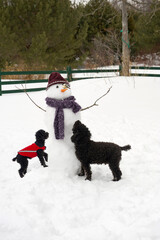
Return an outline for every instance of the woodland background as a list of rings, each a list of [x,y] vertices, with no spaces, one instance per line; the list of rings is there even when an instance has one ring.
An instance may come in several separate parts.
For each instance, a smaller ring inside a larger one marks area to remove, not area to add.
[[[0,66],[1,70],[9,69],[12,70],[17,69],[26,70],[49,70],[64,69],[68,65],[74,68],[89,67],[94,67],[118,64],[121,64],[122,40],[122,35],[121,10],[118,1],[91,0],[86,4],[82,2],[76,4],[68,0],[11,0],[0,0]],[[160,54],[160,1],[149,0],[148,5],[144,5],[140,10],[136,7],[136,3],[129,7],[128,5],[128,25],[130,56],[131,61],[135,62],[151,64],[156,64],[155,59],[159,58]]]

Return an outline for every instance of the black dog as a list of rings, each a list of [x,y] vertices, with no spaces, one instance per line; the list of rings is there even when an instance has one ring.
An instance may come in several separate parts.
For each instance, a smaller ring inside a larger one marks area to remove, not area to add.
[[[121,151],[124,150],[126,151],[132,148],[129,144],[123,147],[121,147],[113,143],[103,142],[95,142],[91,140],[90,141],[91,135],[91,134],[88,128],[83,124],[79,121],[76,121],[73,127],[73,137],[72,135],[71,140],[75,145],[75,152],[78,159],[81,163],[81,173],[78,175],[83,177],[86,173],[86,178],[87,180],[91,180],[92,174],[90,164],[109,164],[109,166],[112,172],[113,176],[113,181],[118,181],[121,179],[122,173],[119,167],[119,165],[121,158]]]
[[[36,141],[36,142],[23,149],[19,151],[16,157],[11,160],[16,161],[20,164],[21,168],[18,171],[21,178],[24,177],[24,176],[27,172],[28,163],[28,159],[29,159],[33,158],[37,156],[38,157],[40,162],[43,167],[48,167],[45,162],[46,161],[48,161],[48,154],[45,152],[43,151],[47,148],[43,145],[45,144],[45,140],[49,137],[49,133],[44,131],[45,130],[40,130],[35,133]]]

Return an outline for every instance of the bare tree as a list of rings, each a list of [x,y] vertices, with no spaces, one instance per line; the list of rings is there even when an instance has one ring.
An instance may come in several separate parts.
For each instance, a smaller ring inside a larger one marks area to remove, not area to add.
[[[129,76],[130,72],[130,47],[128,29],[128,9],[132,9],[136,11],[142,12],[144,14],[150,12],[151,16],[151,17],[155,15],[156,11],[160,9],[159,4],[160,0],[108,0],[111,3],[118,9],[122,12],[122,31],[121,29],[122,35],[122,44],[121,63],[122,67],[121,71],[121,75],[128,76]],[[103,53],[103,57],[105,53],[112,52],[112,47],[111,49],[110,45],[106,42],[105,41],[106,49]],[[103,0],[105,1],[102,1],[98,8],[98,11],[101,7],[103,13],[103,5],[107,0]],[[94,40],[96,44],[97,45],[101,43],[96,39],[94,39]],[[86,0],[84,0],[79,0],[79,2],[90,2]],[[104,46],[104,41],[101,44],[102,50]],[[91,13],[93,16],[96,10],[95,11]],[[103,52],[99,53],[102,54],[102,53]]]
[[[158,4],[159,0],[114,0],[114,3],[117,3],[117,6],[120,6],[122,13],[122,55],[122,66],[121,75],[125,76],[129,76],[130,72],[130,48],[128,32],[128,8],[131,8],[137,11],[140,11],[144,13],[149,12],[151,12],[152,16],[158,9],[159,11]],[[151,6],[153,6],[152,9],[151,11]]]
[[[121,61],[121,49],[120,34],[119,32],[115,30],[116,31],[107,30],[106,35],[104,36],[98,36],[93,39],[93,44],[90,49],[92,59],[94,64],[98,65],[100,64],[101,66],[112,65],[116,64],[119,65]]]
[[[127,2],[126,0],[122,0],[122,68],[121,75],[125,76],[129,76],[130,73],[129,72],[130,66],[129,68],[130,62],[130,48],[129,44],[128,29],[128,21],[127,6]]]

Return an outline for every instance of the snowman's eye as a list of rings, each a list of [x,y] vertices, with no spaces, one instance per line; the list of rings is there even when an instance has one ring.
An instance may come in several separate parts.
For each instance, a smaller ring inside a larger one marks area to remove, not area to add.
[[[56,88],[59,88],[59,86],[56,86]]]

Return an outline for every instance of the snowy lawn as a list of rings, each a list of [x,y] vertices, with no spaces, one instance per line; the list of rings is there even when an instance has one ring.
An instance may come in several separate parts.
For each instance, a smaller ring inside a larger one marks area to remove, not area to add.
[[[82,112],[82,122],[87,125],[92,133],[92,139],[96,141],[107,141],[114,142],[122,146],[128,144],[132,145],[132,150],[122,153],[121,169],[123,174],[120,182],[113,182],[111,172],[108,166],[92,166],[93,174],[93,180],[89,182],[78,176],[71,178],[52,174],[51,167],[45,168],[41,167],[37,158],[30,160],[28,172],[22,180],[17,173],[19,166],[16,162],[12,162],[12,158],[16,156],[17,151],[35,142],[34,133],[41,128],[47,130],[44,122],[45,114],[30,101],[25,94],[13,94],[0,96],[0,107],[1,111],[0,118],[1,123],[0,130],[1,161],[0,176],[0,238],[4,240],[88,240],[160,240],[160,105],[160,79],[148,78],[133,78],[116,77],[106,80],[101,79],[79,81],[71,83],[72,91],[78,102],[83,108],[92,104],[112,86],[111,91],[98,102],[98,106]],[[45,92],[29,93],[35,102],[45,109]],[[59,149],[59,159],[61,156],[61,149]]]

